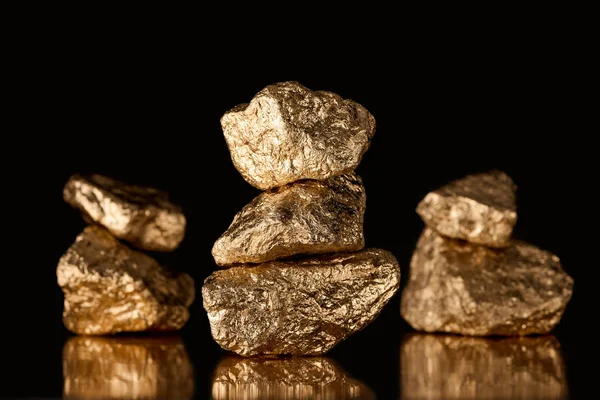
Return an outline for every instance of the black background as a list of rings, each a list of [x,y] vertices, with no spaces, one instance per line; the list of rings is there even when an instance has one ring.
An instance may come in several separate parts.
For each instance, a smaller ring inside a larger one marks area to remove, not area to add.
[[[368,193],[365,230],[367,246],[391,250],[400,261],[404,282],[407,277],[410,257],[423,226],[414,209],[428,191],[466,174],[498,168],[508,173],[518,185],[518,221],[514,236],[556,253],[577,284],[581,271],[572,212],[573,193],[579,190],[568,160],[575,157],[569,76],[556,60],[562,57],[553,46],[527,45],[516,48],[496,42],[460,47],[452,43],[409,50],[399,45],[378,53],[356,44],[353,52],[331,52],[326,56],[311,56],[308,47],[285,60],[256,47],[260,57],[248,58],[234,52],[243,42],[209,52],[204,41],[191,47],[176,42],[143,41],[130,37],[105,43],[101,39],[45,43],[22,68],[22,88],[13,102],[30,107],[19,118],[13,135],[20,145],[3,147],[5,157],[17,157],[6,170],[5,199],[18,208],[7,217],[16,224],[8,233],[19,239],[6,251],[15,255],[2,286],[8,312],[3,318],[3,340],[9,372],[0,390],[1,394],[56,397],[62,393],[61,353],[64,342],[70,335],[61,324],[62,294],[56,283],[55,268],[58,260],[84,226],[81,216],[62,201],[62,187],[72,173],[95,172],[137,184],[155,186],[168,192],[188,216],[187,236],[179,250],[159,256],[162,262],[192,274],[199,290],[203,280],[216,268],[210,252],[213,243],[227,227],[237,211],[259,193],[242,179],[231,163],[219,122],[220,115],[235,105],[248,101],[264,86],[278,81],[296,80],[310,88],[332,91],[363,104],[377,119],[377,132],[358,169]],[[403,335],[412,330],[399,316],[399,295],[395,296],[374,324],[340,344],[330,353],[349,373],[375,390],[383,398],[399,397],[399,347]],[[191,309],[192,317],[181,333],[194,363],[198,398],[208,396],[212,369],[225,353],[212,340],[199,296]],[[555,334],[562,345],[571,392],[575,393],[575,294]]]

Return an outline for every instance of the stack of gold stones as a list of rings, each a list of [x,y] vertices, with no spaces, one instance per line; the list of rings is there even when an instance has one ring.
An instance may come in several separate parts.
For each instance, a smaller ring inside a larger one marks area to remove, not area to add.
[[[367,196],[360,177],[353,172],[368,148],[375,131],[375,119],[363,106],[330,92],[312,91],[295,82],[286,82],[267,86],[248,103],[237,106],[221,117],[221,124],[234,166],[248,183],[264,191],[242,209],[225,232],[215,243],[212,252],[216,263],[225,269],[216,271],[205,280],[202,290],[204,308],[208,314],[213,338],[223,348],[243,356],[266,355],[321,355],[374,320],[399,287],[400,270],[395,257],[384,249],[364,249],[363,222]]]

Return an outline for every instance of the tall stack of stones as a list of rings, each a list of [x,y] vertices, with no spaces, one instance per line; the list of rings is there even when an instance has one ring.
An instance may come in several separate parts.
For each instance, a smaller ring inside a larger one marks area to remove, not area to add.
[[[245,356],[264,354],[313,355],[323,354],[350,335],[362,329],[374,320],[399,287],[400,269],[392,253],[378,249],[364,249],[363,222],[366,203],[365,191],[360,177],[353,172],[368,148],[375,131],[375,119],[363,106],[330,92],[312,91],[295,82],[286,82],[267,86],[249,102],[233,108],[220,119],[234,166],[248,183],[263,191],[236,215],[228,229],[215,243],[212,252],[216,263],[225,269],[216,271],[205,280],[202,290],[204,308],[208,314],[213,338],[223,348]]]

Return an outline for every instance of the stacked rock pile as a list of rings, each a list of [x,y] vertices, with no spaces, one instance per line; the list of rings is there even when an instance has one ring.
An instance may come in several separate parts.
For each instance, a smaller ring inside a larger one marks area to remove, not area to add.
[[[359,176],[354,173],[375,132],[375,119],[363,106],[330,92],[312,91],[295,82],[286,82],[267,86],[248,103],[235,107],[220,119],[233,164],[248,183],[264,191],[240,211],[224,234],[214,244],[212,253],[217,264],[227,269],[216,271],[205,280],[202,290],[204,306],[209,318],[213,337],[221,347],[245,356],[265,354],[316,355],[325,353],[338,343],[374,320],[399,287],[400,269],[392,253],[378,249],[364,249],[363,222],[366,203],[365,189]]]

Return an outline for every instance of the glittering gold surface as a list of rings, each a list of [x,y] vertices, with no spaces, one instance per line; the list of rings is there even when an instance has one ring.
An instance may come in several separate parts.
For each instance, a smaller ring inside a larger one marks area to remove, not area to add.
[[[569,396],[564,366],[559,343],[553,336],[495,339],[464,337],[449,335],[415,334],[402,341],[400,359],[401,399],[565,399]]]
[[[342,368],[335,363],[332,359],[324,357],[298,357],[273,359],[255,358],[243,358],[232,356],[223,359],[216,368],[213,379],[212,396],[213,400],[270,400],[288,399],[293,400],[360,399],[365,400],[370,399],[374,400],[375,396],[371,390],[361,382],[350,378]]]
[[[428,194],[418,205],[417,212],[428,226],[449,237],[466,240],[470,242],[495,247],[503,247],[507,245],[517,218],[515,195],[516,187],[509,176],[499,171],[492,171],[488,173],[470,175],[450,183],[435,191]]]
[[[65,201],[82,212],[86,220],[90,220],[106,227],[113,235],[129,242],[140,249],[160,251],[170,251],[176,249],[184,237],[185,232],[186,220],[180,208],[168,200],[168,194],[155,189],[130,185],[99,175],[73,175],[64,187],[63,196]]]
[[[272,192],[264,192],[243,208],[235,217],[229,228],[215,243],[212,252],[217,264],[222,266],[237,263],[257,263],[279,259],[299,254],[311,254],[354,251],[364,248],[363,219],[366,203],[365,190],[359,177],[353,174],[331,178],[325,181],[308,180],[287,185]]]
[[[264,263],[254,267],[244,266],[216,271],[205,280],[202,290],[204,307],[208,314],[213,337],[221,347],[245,356],[265,354],[319,355],[325,353],[345,338],[363,328],[373,321],[399,287],[400,269],[394,256],[385,250],[369,249],[360,252],[317,256],[295,261],[276,261]]]
[[[224,134],[235,167],[250,184],[260,189],[265,190],[303,179],[321,180],[352,171],[357,167],[368,148],[375,131],[375,119],[364,107],[350,100],[345,100],[332,92],[312,91],[296,82],[284,82],[267,86],[254,97],[249,104],[241,104],[228,112],[220,119]]]
[[[558,257],[527,243],[513,240],[506,249],[493,249],[460,241],[445,238],[430,229],[425,229],[419,241],[411,259],[409,281],[402,294],[401,313],[405,320],[416,329],[431,332],[450,332],[468,335],[514,335],[543,334],[550,332],[559,321],[572,295],[573,279],[563,271]]]
[[[65,399],[191,399],[194,393],[194,372],[183,342],[178,337],[148,337],[136,338],[132,337],[110,338],[86,337],[73,337],[66,342],[63,349],[63,374],[64,378],[63,395]]]
[[[61,258],[57,268],[58,283],[65,295],[64,304],[63,321],[66,327],[74,333],[92,335],[108,334],[125,331],[132,332],[151,330],[176,330],[181,328],[189,318],[188,308],[194,300],[194,283],[192,278],[186,274],[176,274],[159,265],[154,259],[142,253],[130,249],[119,242],[103,228],[96,226],[88,226]]]

